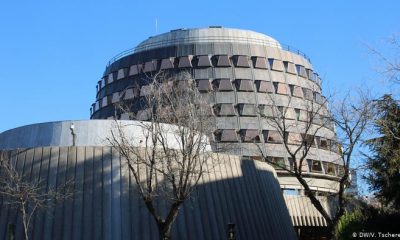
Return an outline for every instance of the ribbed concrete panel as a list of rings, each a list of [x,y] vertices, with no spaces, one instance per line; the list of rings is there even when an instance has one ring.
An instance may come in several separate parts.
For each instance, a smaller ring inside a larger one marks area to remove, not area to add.
[[[158,239],[156,225],[143,203],[136,193],[134,181],[130,175],[124,159],[111,147],[102,147],[80,146],[78,147],[46,147],[12,150],[6,152],[12,163],[16,165],[18,170],[24,173],[27,181],[43,181],[43,189],[59,187],[69,181],[73,181],[74,194],[73,198],[60,203],[48,212],[38,212],[34,218],[30,233],[31,239]],[[233,156],[228,159],[224,158],[204,175],[192,198],[187,201],[181,209],[172,231],[175,239],[226,239],[227,224],[231,222],[236,224],[237,239],[295,239],[295,234],[274,170],[265,163],[248,160],[241,160]],[[17,224],[16,239],[23,239],[20,215],[2,205],[0,212],[0,239],[6,239],[7,223]],[[165,205],[159,203],[160,208]]]
[[[292,220],[294,226],[296,227],[305,226],[309,226],[326,227],[327,225],[326,221],[323,217],[314,206],[311,202],[309,198],[305,196],[291,195],[283,195]],[[324,208],[331,214],[332,209],[326,197],[318,197]]]

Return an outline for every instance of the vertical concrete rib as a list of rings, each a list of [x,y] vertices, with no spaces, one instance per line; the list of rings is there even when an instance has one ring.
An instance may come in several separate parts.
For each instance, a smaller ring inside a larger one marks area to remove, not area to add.
[[[77,159],[75,169],[75,193],[73,209],[73,220],[72,225],[73,229],[72,234],[73,232],[72,239],[77,240],[81,239],[82,235],[82,227],[83,205],[83,197],[84,191],[83,187],[84,177],[84,173],[85,147],[79,147],[81,146],[77,147]]]
[[[120,157],[118,152],[115,148],[111,150],[112,157],[111,166],[111,209],[112,239],[121,239],[121,188],[121,184],[120,161]]]
[[[63,231],[63,235],[62,239],[71,239],[72,237],[73,226],[72,228],[73,221],[74,201],[75,196],[76,198],[77,190],[77,183],[75,180],[75,172],[77,157],[77,149],[76,147],[72,147],[68,149],[67,163],[66,182],[70,182],[73,186],[72,191],[73,191],[73,195],[71,199],[67,199],[64,203],[64,210]]]
[[[83,189],[83,206],[82,210],[83,210],[82,224],[83,228],[82,233],[82,239],[93,239],[93,235],[94,231],[93,231],[94,215],[92,207],[94,203],[93,195],[94,195],[93,191],[93,187],[94,183],[93,180],[94,176],[93,172],[94,160],[94,147],[85,147],[85,159],[82,168],[84,168]]]
[[[35,159],[35,165],[36,170],[35,174],[36,174],[38,179],[37,180],[41,189],[42,193],[47,191],[47,185],[49,160],[50,154],[50,150],[48,147],[42,149],[43,154],[41,155],[39,159]],[[38,212],[34,215],[35,219],[33,223],[31,224],[35,226],[35,228],[33,228],[33,239],[38,239],[42,237],[43,235],[42,230],[43,232],[44,225],[43,221],[43,217],[45,213],[42,211],[36,211]],[[37,164],[41,164],[38,167]]]
[[[93,239],[103,239],[102,236],[102,201],[103,183],[102,178],[103,174],[102,170],[103,156],[102,150],[104,149],[100,147],[94,147],[93,176],[93,202],[92,206],[93,216],[92,223],[93,221],[93,236],[92,234]]]
[[[102,223],[103,239],[112,239],[111,222],[111,210],[112,212],[111,200],[112,196],[111,195],[111,163],[112,157],[111,152],[111,148],[107,147],[103,150],[103,195],[103,199],[102,204],[103,202],[102,210],[103,214]]]

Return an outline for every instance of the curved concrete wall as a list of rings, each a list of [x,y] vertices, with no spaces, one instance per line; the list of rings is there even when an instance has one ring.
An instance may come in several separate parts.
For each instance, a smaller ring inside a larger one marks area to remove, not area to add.
[[[50,240],[62,239],[66,240],[93,239],[117,240],[134,239],[158,239],[156,225],[135,190],[134,180],[130,178],[126,163],[112,147],[41,147],[25,149],[17,149],[5,152],[14,166],[30,181],[43,181],[43,188],[60,186],[67,181],[73,181],[75,194],[73,198],[61,203],[46,213],[38,212],[32,220],[31,239]],[[297,239],[273,168],[265,163],[247,160],[241,160],[237,157],[226,158],[203,177],[192,198],[186,202],[180,211],[172,231],[174,239],[202,240],[207,239],[227,239],[227,223],[236,223],[237,239]],[[19,213],[1,204],[0,209],[0,239],[5,239],[8,224],[16,224],[16,239],[21,240],[23,235]]]
[[[147,122],[142,122],[130,120],[71,120],[69,121],[47,122],[23,126],[0,133],[0,149],[30,148],[34,147],[53,146],[73,146],[74,143],[71,128],[73,124],[73,131],[75,135],[75,146],[110,146],[108,139],[112,139],[112,132],[117,135],[119,126],[130,141],[140,146],[140,140],[144,138],[145,125],[150,124]],[[174,126],[167,124],[161,124],[167,136],[172,135],[168,139],[169,147],[174,148],[180,147],[173,135]]]

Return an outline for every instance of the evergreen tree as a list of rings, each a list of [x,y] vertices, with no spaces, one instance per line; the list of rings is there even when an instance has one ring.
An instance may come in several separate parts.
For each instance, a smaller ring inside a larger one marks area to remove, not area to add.
[[[376,195],[384,204],[392,206],[397,210],[400,210],[400,107],[399,102],[393,99],[391,95],[385,95],[375,102],[376,115],[375,126],[379,136],[366,142],[372,153],[371,156],[367,157],[367,165],[371,173],[366,177],[371,186],[371,190],[376,191]]]

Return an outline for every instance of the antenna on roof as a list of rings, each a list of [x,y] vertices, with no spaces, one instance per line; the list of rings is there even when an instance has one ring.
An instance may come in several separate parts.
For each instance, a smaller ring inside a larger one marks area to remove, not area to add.
[[[158,32],[158,25],[157,18],[155,18],[155,30],[157,34]]]

